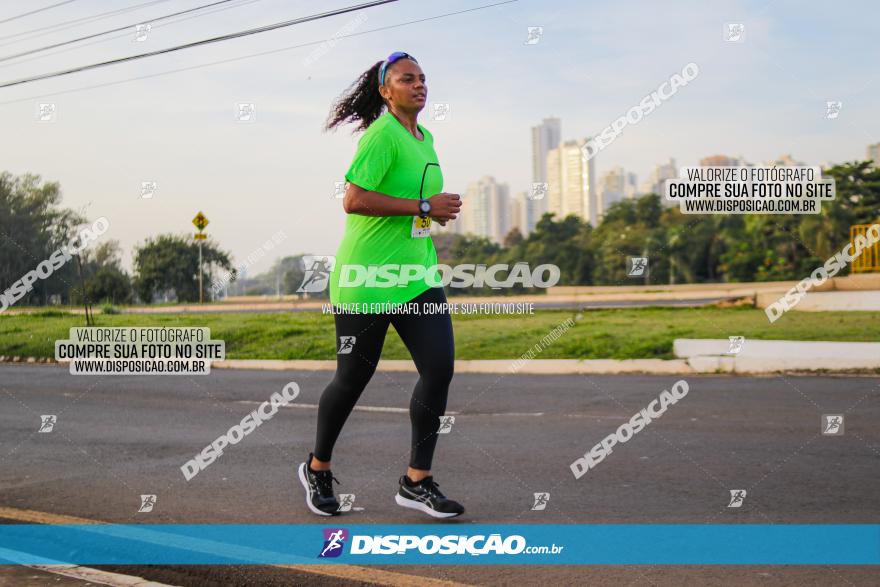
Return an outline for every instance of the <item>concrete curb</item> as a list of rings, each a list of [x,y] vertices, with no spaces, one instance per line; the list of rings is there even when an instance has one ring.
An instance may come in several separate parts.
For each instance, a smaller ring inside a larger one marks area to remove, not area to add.
[[[696,372],[683,360],[639,359],[623,360],[534,359],[517,366],[519,359],[507,360],[455,360],[455,373],[514,374],[640,374],[683,374]],[[212,368],[256,369],[265,370],[309,370],[336,371],[336,360],[228,360],[212,362]],[[385,372],[418,372],[412,360],[380,360],[376,369]]]
[[[615,375],[629,374],[660,375],[709,374],[769,374],[790,372],[871,373],[880,372],[880,360],[842,359],[838,356],[828,355],[818,358],[809,356],[783,357],[767,355],[753,357],[746,355],[738,356],[705,354],[670,360],[656,359],[637,359],[623,360],[533,359],[517,366],[519,360],[456,360],[455,373],[511,375]],[[212,362],[212,369],[232,369],[286,371],[336,371],[336,360],[227,360]],[[417,373],[414,363],[409,360],[380,360],[377,371]],[[53,364],[66,367],[70,362],[44,358],[0,356],[0,363],[31,364]],[[723,342],[726,350],[728,341],[691,341],[700,343]],[[746,341],[750,344],[777,341]],[[844,344],[880,344],[876,343],[839,343]]]
[[[734,354],[728,353],[729,341],[721,339],[675,339],[673,347],[675,355],[685,360],[698,372],[720,371],[734,373],[763,373],[793,371],[825,371],[880,370],[880,343],[864,342],[791,341],[779,340],[745,340],[740,351]]]

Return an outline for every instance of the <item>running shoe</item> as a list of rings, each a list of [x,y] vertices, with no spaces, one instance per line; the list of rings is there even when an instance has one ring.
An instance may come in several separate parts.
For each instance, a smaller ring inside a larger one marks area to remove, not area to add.
[[[298,476],[300,481],[306,491],[306,504],[311,511],[317,515],[326,516],[338,515],[339,504],[333,492],[332,481],[339,483],[330,470],[324,471],[313,471],[308,467],[314,454],[310,453],[308,459],[299,465]]]
[[[459,503],[446,497],[439,489],[438,484],[433,480],[433,476],[429,476],[412,485],[405,475],[399,479],[399,490],[395,497],[395,501],[400,506],[421,511],[435,518],[447,518],[460,515],[465,511],[463,506]]]

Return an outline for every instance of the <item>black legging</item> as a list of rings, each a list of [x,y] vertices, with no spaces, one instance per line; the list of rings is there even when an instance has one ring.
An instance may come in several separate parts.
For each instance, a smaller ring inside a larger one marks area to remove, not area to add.
[[[447,300],[442,287],[434,287],[413,299],[409,304],[417,304],[420,313],[335,314],[337,345],[337,369],[333,379],[324,390],[319,402],[317,431],[314,455],[320,461],[330,461],[334,445],[348,417],[374,372],[382,350],[388,326],[392,323],[409,351],[420,375],[410,401],[410,416],[412,428],[410,466],[415,469],[430,470],[441,416],[445,413],[448,391],[454,368],[454,342],[451,318],[447,310],[437,314],[437,307],[431,312],[425,312],[426,304],[445,304]],[[341,340],[355,336],[351,349]]]

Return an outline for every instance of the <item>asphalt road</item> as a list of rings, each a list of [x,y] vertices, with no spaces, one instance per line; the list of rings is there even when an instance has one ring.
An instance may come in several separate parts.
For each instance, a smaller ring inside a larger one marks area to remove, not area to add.
[[[433,472],[443,490],[466,505],[467,514],[451,523],[880,523],[880,401],[878,377],[742,377],[688,376],[689,394],[584,476],[575,480],[568,465],[679,379],[660,376],[553,376],[460,374],[453,380],[448,409],[457,413],[451,433],[441,436]],[[323,523],[308,512],[292,473],[313,444],[317,400],[333,373],[217,370],[207,377],[74,377],[60,366],[0,364],[0,506],[121,523]],[[338,493],[354,493],[362,511],[348,513],[341,523],[432,523],[417,512],[400,509],[393,501],[398,476],[406,469],[409,441],[408,400],[416,374],[377,372],[359,403],[364,408],[353,413],[333,455]],[[470,584],[725,585],[877,585],[880,581],[877,568],[836,566],[778,567],[517,567],[383,566],[388,571]],[[108,568],[178,585],[243,584],[360,584],[283,569],[240,567]],[[299,406],[284,409],[186,483],[179,466],[291,380],[300,384]],[[820,416],[845,414],[843,436],[820,435]],[[141,493],[158,495],[153,513],[137,513]],[[549,491],[548,509],[532,512],[533,492]],[[748,490],[742,508],[728,508],[730,489]],[[37,433],[42,413],[58,416],[52,433]]]

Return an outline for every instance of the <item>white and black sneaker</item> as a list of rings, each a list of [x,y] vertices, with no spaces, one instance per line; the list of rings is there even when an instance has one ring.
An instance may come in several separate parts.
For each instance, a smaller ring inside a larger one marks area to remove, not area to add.
[[[399,479],[399,490],[395,497],[396,503],[401,506],[421,511],[433,517],[440,518],[447,518],[460,515],[465,511],[463,506],[459,503],[446,497],[439,489],[438,484],[433,480],[433,476],[429,476],[418,482],[414,483],[405,475]]]
[[[330,470],[324,471],[314,471],[309,468],[313,454],[309,452],[309,458],[299,466],[298,473],[299,479],[306,491],[306,504],[313,513],[323,516],[339,515],[339,504],[333,492],[332,481],[339,483]]]

